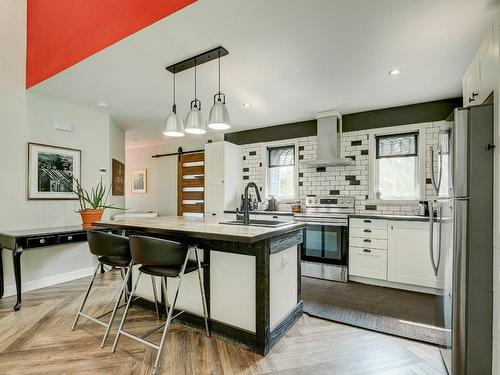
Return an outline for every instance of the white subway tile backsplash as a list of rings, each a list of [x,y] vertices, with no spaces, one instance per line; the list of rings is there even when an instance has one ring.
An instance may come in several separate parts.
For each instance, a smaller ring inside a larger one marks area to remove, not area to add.
[[[304,200],[307,195],[329,195],[331,190],[338,190],[340,195],[356,196],[356,210],[361,213],[384,214],[412,215],[418,206],[405,204],[397,205],[382,205],[376,204],[376,210],[366,210],[367,205],[373,206],[373,202],[367,204],[366,199],[368,195],[369,163],[369,143],[367,131],[345,132],[342,138],[340,150],[342,157],[355,156],[355,165],[342,167],[327,167],[325,172],[316,172],[316,169],[301,165],[300,161],[313,159],[317,158],[316,141],[316,136],[293,139],[301,149],[298,154],[303,158],[299,161],[299,173],[301,173],[299,191],[299,198]],[[254,181],[260,186],[264,184],[266,169],[259,164],[265,159],[265,148],[262,144],[242,145],[242,156],[246,156],[246,160],[243,160],[243,168],[249,168],[249,172],[244,172],[243,176],[249,176],[247,181]],[[439,129],[443,122],[425,123],[425,130],[421,136],[424,137],[426,151],[430,145],[436,146],[438,142],[438,135]],[[425,160],[425,179],[430,178],[430,151],[424,153]],[[426,184],[425,189],[426,199],[431,199],[435,197],[431,184]],[[354,176],[359,183],[353,185],[345,176]],[[351,141],[361,141],[361,145],[351,145]],[[256,155],[250,155],[251,151]]]

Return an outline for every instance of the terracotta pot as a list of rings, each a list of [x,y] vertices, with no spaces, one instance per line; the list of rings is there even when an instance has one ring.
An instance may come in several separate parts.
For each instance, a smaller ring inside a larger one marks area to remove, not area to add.
[[[92,222],[99,221],[101,220],[104,212],[104,209],[89,209],[85,210],[79,211],[82,219],[83,227],[86,228],[92,227]]]

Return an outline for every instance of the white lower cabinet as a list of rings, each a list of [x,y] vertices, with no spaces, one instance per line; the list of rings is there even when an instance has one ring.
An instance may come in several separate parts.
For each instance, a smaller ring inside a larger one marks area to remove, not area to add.
[[[388,281],[396,282],[435,288],[437,287],[437,279],[434,273],[430,257],[429,238],[429,224],[425,222],[405,221],[389,221],[388,226]]]
[[[440,287],[434,274],[430,257],[429,238],[429,223],[421,221],[395,221],[376,219],[357,219],[350,219],[349,232],[349,276],[363,277],[368,284],[370,279],[383,280],[391,286],[398,288],[405,288],[403,284],[434,289]],[[436,234],[438,228],[434,228]],[[435,243],[439,240],[435,237]],[[435,257],[437,262],[437,253]]]
[[[366,248],[350,247],[349,260],[350,260],[349,267],[349,275],[358,276],[387,280],[387,250],[372,249]]]

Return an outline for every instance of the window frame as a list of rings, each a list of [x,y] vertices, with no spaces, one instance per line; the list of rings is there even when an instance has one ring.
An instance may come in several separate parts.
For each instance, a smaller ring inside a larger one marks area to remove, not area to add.
[[[384,128],[378,128],[370,130],[368,134],[369,142],[369,183],[368,200],[378,203],[389,204],[393,203],[397,204],[406,203],[410,204],[425,199],[425,179],[426,153],[425,149],[426,129],[425,124],[412,124],[408,125],[396,126]],[[378,168],[376,156],[376,137],[403,134],[409,133],[418,133],[416,146],[417,150],[417,165],[418,169],[416,172],[417,190],[418,196],[413,199],[377,199],[376,194],[378,183]]]
[[[263,199],[269,199],[270,197],[268,193],[269,173],[269,157],[268,148],[275,148],[291,146],[295,147],[294,148],[294,163],[293,167],[294,171],[293,175],[294,197],[283,197],[285,198],[276,197],[278,202],[283,202],[298,199],[299,193],[298,174],[299,176],[299,146],[297,141],[283,140],[285,141],[278,141],[263,143],[262,146],[262,153],[261,151],[262,159],[263,177],[262,196]]]

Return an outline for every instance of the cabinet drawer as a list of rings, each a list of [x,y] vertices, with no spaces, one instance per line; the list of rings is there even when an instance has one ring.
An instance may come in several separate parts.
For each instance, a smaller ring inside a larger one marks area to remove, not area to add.
[[[387,229],[381,229],[363,228],[351,227],[349,230],[349,235],[352,237],[358,237],[372,239],[387,239]]]
[[[350,237],[349,240],[349,244],[350,246],[359,247],[366,247],[378,249],[383,250],[387,250],[387,240],[385,239],[379,239],[363,237]]]
[[[41,237],[37,237],[29,238],[26,240],[26,244],[25,248],[33,248],[47,246],[56,245],[57,243],[57,237],[55,236],[45,236]]]
[[[72,233],[61,235],[58,236],[58,240],[60,244],[68,243],[79,242],[87,241],[87,233],[85,232],[78,232],[76,233]]]
[[[349,247],[349,275],[373,278],[387,280],[387,253],[386,251],[370,248]]]
[[[351,227],[363,228],[374,229],[387,229],[387,220],[377,219],[366,219],[356,218],[352,218],[348,220]]]

